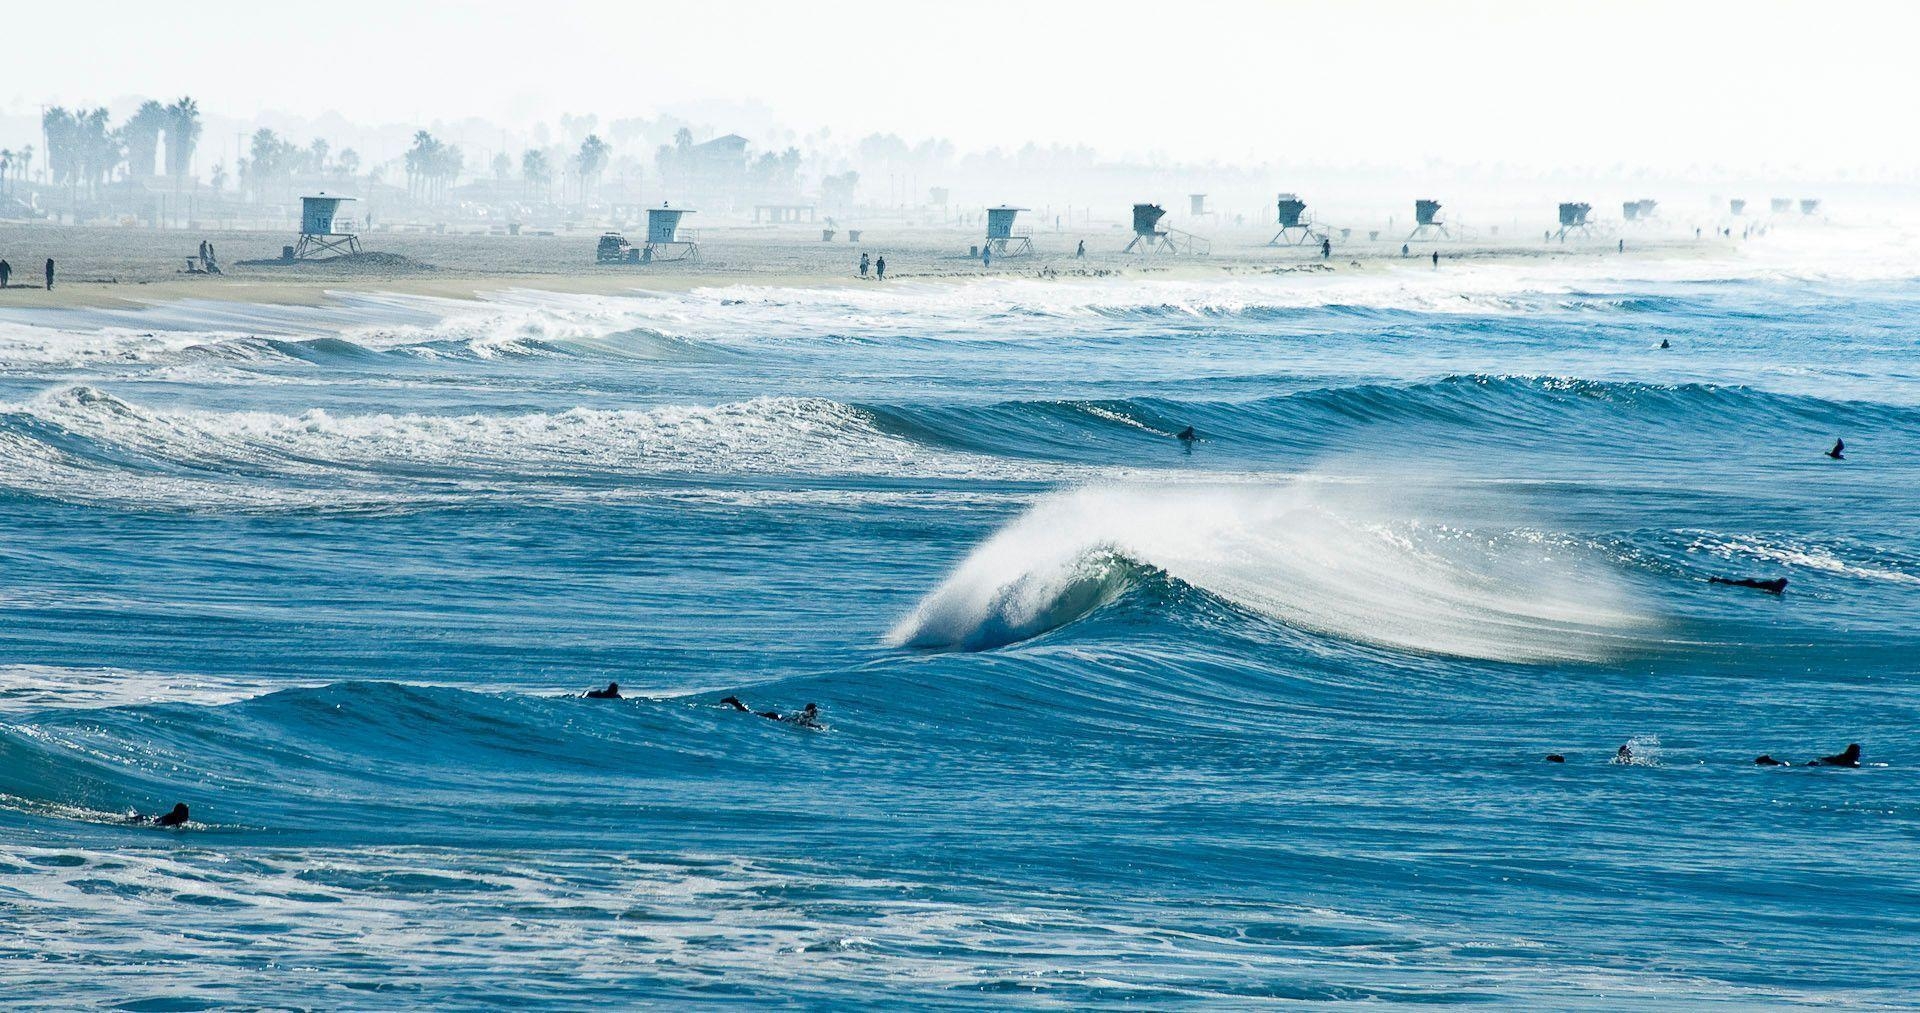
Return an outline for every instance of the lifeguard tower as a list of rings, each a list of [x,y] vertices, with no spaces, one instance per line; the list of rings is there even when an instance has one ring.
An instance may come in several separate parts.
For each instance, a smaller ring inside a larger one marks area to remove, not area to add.
[[[996,256],[1005,257],[1028,255],[1033,252],[1030,234],[1014,234],[1013,227],[1018,213],[1030,209],[1003,205],[987,208],[987,231],[985,247]]]
[[[1432,199],[1416,199],[1415,204],[1416,228],[1407,236],[1410,241],[1438,236],[1446,238],[1452,238],[1446,224],[1438,218],[1442,203]]]
[[[640,255],[642,262],[698,259],[698,246],[695,235],[691,230],[681,230],[679,224],[683,215],[696,212],[690,210],[673,208],[663,204],[661,208],[648,208],[648,234]]]
[[[1207,205],[1207,194],[1201,193],[1189,194],[1190,210],[1190,217],[1197,221],[1202,218],[1211,216],[1215,213]]]
[[[299,240],[293,250],[293,259],[315,259],[327,255],[337,256],[361,253],[356,233],[351,230],[350,222],[336,220],[339,205],[356,199],[330,195],[323,193],[301,197],[302,209]]]
[[[1293,193],[1283,193],[1278,195],[1276,207],[1280,231],[1269,241],[1268,246],[1294,245],[1306,245],[1315,239],[1311,219],[1306,216],[1306,204]]]
[[[1731,216],[1738,217],[1743,216],[1747,203],[1745,199],[1734,198],[1729,200],[1729,211]]]
[[[1650,220],[1654,217],[1658,204],[1656,200],[1647,198],[1624,202],[1622,206],[1623,218],[1629,222]]]
[[[1803,216],[1811,216],[1817,214],[1820,208],[1821,202],[1819,199],[1804,199],[1799,202],[1800,211]]]
[[[1583,202],[1561,202],[1558,206],[1558,214],[1560,227],[1556,236],[1563,242],[1570,233],[1577,232],[1587,235],[1592,234],[1588,219],[1591,211],[1591,205]]]
[[[1770,209],[1773,214],[1786,214],[1791,211],[1793,202],[1790,198],[1776,198],[1770,199]]]
[[[1204,255],[1210,253],[1210,242],[1202,237],[1175,229],[1160,229],[1157,225],[1166,212],[1161,206],[1149,203],[1135,203],[1133,207],[1133,225],[1134,237],[1122,252],[1164,253]]]

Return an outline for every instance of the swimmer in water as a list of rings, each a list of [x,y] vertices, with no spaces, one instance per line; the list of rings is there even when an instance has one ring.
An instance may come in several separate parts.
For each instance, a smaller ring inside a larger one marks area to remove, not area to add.
[[[137,813],[131,813],[128,817],[129,822],[166,827],[181,826],[189,821],[189,807],[184,803],[176,803],[174,807],[167,813],[156,816],[148,816]]]
[[[819,709],[815,703],[807,703],[801,711],[791,714],[783,714],[777,711],[752,711],[736,696],[729,696],[722,699],[720,703],[728,706],[739,712],[752,713],[764,718],[816,729],[823,727],[818,720]]]
[[[1545,757],[1546,761],[1552,763],[1564,763],[1565,759],[1564,755],[1556,753],[1552,753]]]
[[[1782,595],[1788,583],[1787,578],[1762,579],[1748,578],[1728,578],[1716,576],[1708,577],[1709,583],[1758,589],[1774,595]]]
[[[617,682],[610,682],[604,690],[588,690],[583,697],[590,699],[622,699]]]

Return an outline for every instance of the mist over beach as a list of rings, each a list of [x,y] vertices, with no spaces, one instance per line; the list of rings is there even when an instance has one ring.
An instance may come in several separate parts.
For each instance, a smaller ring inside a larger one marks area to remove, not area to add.
[[[0,963],[0,1004],[17,1009],[1206,1008],[1404,1003],[1560,1009],[1906,1007],[1920,984],[1920,906],[1906,874],[1920,859],[1920,135],[1887,125],[1885,104],[1920,88],[1907,9],[1823,5],[1406,3],[509,5],[264,8],[221,1],[161,13],[133,5],[9,11],[0,104]]]

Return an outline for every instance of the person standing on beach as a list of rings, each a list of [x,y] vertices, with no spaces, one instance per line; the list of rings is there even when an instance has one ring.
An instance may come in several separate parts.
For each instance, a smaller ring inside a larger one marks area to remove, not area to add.
[[[1437,250],[1431,254],[1432,263],[1433,267],[1437,269],[1439,258]]]
[[[54,288],[55,268],[55,263],[52,258],[48,258],[45,263],[45,286],[46,290],[50,291]]]
[[[870,263],[868,254],[863,252],[860,259],[858,267],[860,276],[863,280],[868,277]]]
[[[990,268],[991,262],[991,246],[987,245],[982,247],[982,254],[983,268]]]
[[[1321,248],[1323,259],[1330,259],[1331,253],[1331,247],[1330,236],[1323,237]]]
[[[1076,251],[1075,255],[1076,259],[1084,258],[1085,252],[1085,244],[1084,240],[1080,240],[1077,245]]]
[[[0,258],[0,289],[7,288],[11,272],[11,264]]]
[[[876,259],[874,266],[877,280],[884,280],[886,268],[886,262],[883,255]]]

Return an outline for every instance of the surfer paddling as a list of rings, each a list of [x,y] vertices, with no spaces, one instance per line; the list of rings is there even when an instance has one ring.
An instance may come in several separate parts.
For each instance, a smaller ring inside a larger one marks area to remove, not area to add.
[[[174,807],[166,813],[155,816],[151,816],[135,813],[129,814],[128,821],[134,823],[165,827],[181,826],[189,821],[189,807],[184,803],[176,803]]]
[[[727,696],[719,702],[741,713],[751,713],[761,717],[814,729],[820,729],[824,727],[818,720],[819,710],[816,704],[809,702],[799,712],[784,714],[777,711],[753,711],[736,696]]]
[[[1752,578],[1731,578],[1716,576],[1708,577],[1709,583],[1757,589],[1776,595],[1783,594],[1788,582],[1787,578],[1760,579]]]
[[[1861,747],[1858,743],[1850,743],[1842,752],[1808,761],[1805,766],[1813,767],[1817,766],[1855,768],[1860,767]],[[1763,754],[1752,761],[1759,766],[1792,766],[1791,762],[1779,760],[1769,755]]]
[[[583,696],[588,699],[622,699],[617,682],[610,682],[605,689],[587,691]]]

